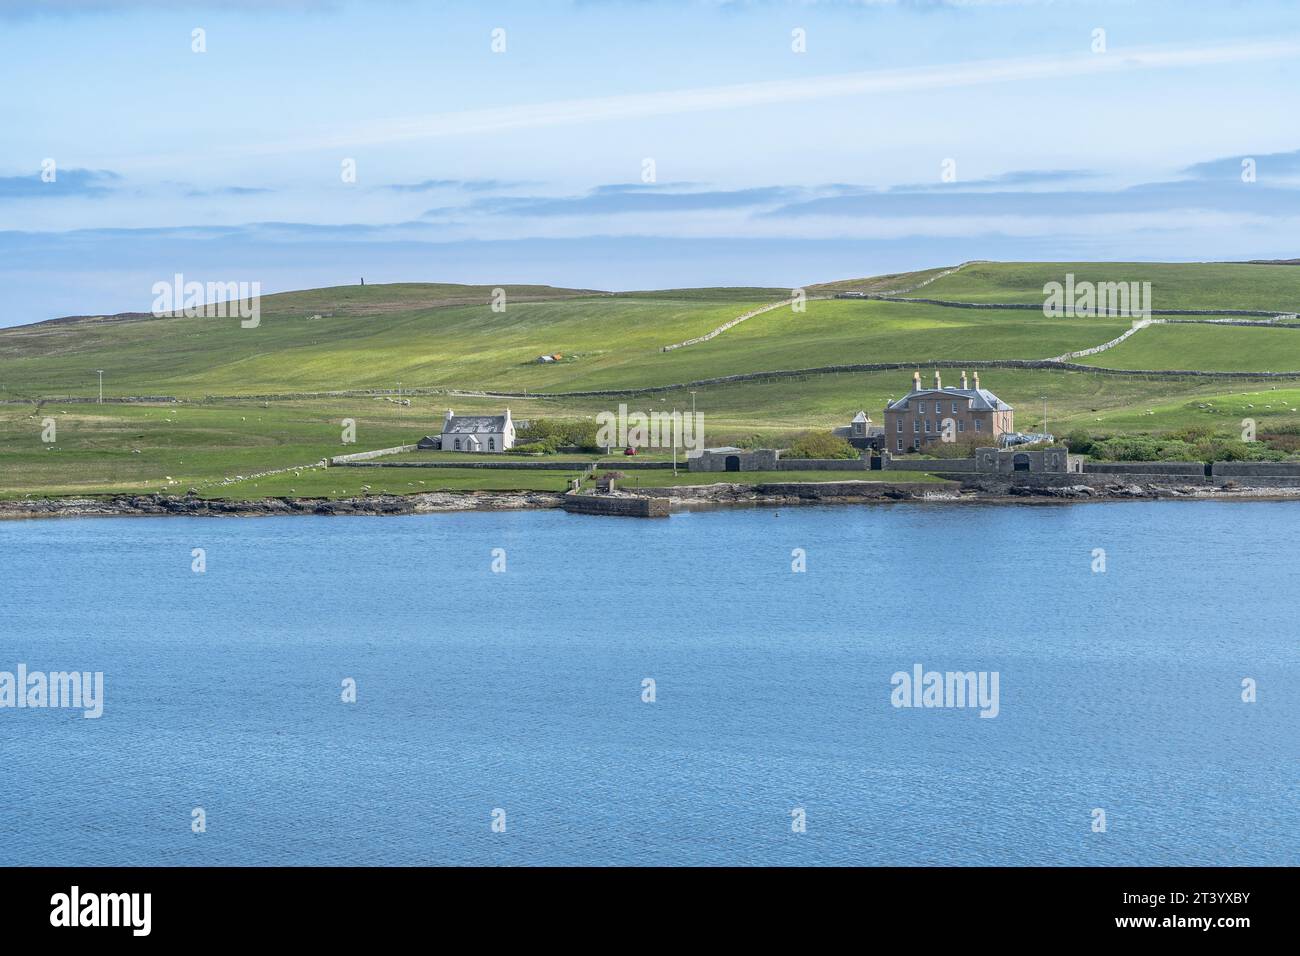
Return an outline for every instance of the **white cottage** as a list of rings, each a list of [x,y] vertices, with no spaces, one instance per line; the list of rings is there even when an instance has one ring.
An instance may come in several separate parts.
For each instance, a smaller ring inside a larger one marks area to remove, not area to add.
[[[489,452],[500,452],[510,449],[515,443],[515,427],[508,407],[502,416],[458,416],[451,410],[447,411],[442,428],[440,448],[444,451]]]

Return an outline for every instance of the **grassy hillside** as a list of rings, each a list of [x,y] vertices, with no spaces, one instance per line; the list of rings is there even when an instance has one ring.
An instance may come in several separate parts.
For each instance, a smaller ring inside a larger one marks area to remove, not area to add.
[[[1043,303],[1043,286],[1050,281],[1064,282],[1067,273],[1073,273],[1077,282],[1150,282],[1153,309],[1219,308],[1294,311],[1300,308],[1300,267],[1291,265],[1228,263],[1043,263],[973,263],[912,293],[913,296],[974,302]]]
[[[1127,369],[1154,369],[1167,368],[1233,371],[1300,371],[1300,328],[1275,328],[1198,324],[1151,325],[1117,347],[1081,361],[1101,367]]]
[[[697,289],[611,294],[543,287],[508,287],[506,312],[492,312],[488,287],[413,284],[314,290],[263,298],[261,327],[242,330],[237,319],[129,318],[64,320],[0,331],[0,398],[25,402],[0,405],[0,496],[198,489],[204,495],[353,494],[361,491],[564,487],[567,472],[420,473],[306,469],[330,454],[409,443],[437,430],[444,410],[495,412],[508,403],[516,417],[589,418],[622,402],[640,411],[690,409],[688,389],[628,397],[513,398],[419,395],[408,408],[382,398],[204,401],[204,396],[302,392],[373,387],[554,392],[658,386],[740,373],[877,362],[907,362],[931,378],[926,362],[1042,358],[1106,342],[1130,325],[1126,319],[1046,319],[1037,311],[964,309],[862,300],[810,300],[802,314],[783,307],[755,316],[709,341],[664,353],[662,346],[699,336],[750,310],[785,299],[787,288]],[[1300,431],[1300,381],[1118,376],[1103,369],[1300,370],[1300,330],[1172,323],[1144,328],[1119,346],[1086,359],[1099,371],[982,369],[982,383],[1016,407],[1018,427],[1037,430],[1047,400],[1049,430],[1160,433],[1194,427],[1232,436],[1245,416],[1257,420],[1260,433]],[[1300,268],[1273,265],[979,264],[945,275],[920,291],[927,296],[975,301],[1042,301],[1041,284],[1072,270],[1080,279],[1150,278],[1171,307],[1277,307],[1300,300]],[[842,426],[860,408],[879,421],[884,403],[909,389],[910,369],[885,372],[812,374],[694,389],[696,406],[706,417],[706,443],[719,444],[751,439],[779,445],[805,430]],[[178,395],[182,404],[50,404],[41,397],[95,394],[95,368],[105,368],[105,395]],[[870,280],[879,291],[944,272],[936,270]],[[357,445],[341,444],[344,418],[357,421]],[[41,441],[49,418],[57,428],[56,442]],[[562,353],[559,363],[536,364],[541,353]],[[282,467],[288,474],[252,477]]]
[[[370,287],[350,289],[346,305],[314,312],[319,304],[336,300],[306,293],[263,298],[259,327],[242,329],[238,318],[140,318],[114,322],[63,322],[0,330],[0,397],[95,394],[98,368],[104,368],[105,395],[168,395],[196,399],[208,394],[250,394],[408,385],[483,388],[556,388],[576,378],[645,380],[644,373],[619,371],[659,354],[659,347],[702,334],[745,311],[789,294],[750,289],[748,297],[703,294],[696,289],[673,295],[582,296],[554,295],[539,301],[507,292],[505,311],[493,312],[488,289],[473,306],[456,302],[429,308],[427,301],[445,287]],[[533,363],[539,354],[562,353],[563,361],[546,367]]]

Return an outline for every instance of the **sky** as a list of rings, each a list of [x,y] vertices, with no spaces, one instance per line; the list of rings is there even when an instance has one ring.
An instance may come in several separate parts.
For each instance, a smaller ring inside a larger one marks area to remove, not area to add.
[[[156,281],[259,282],[263,292],[366,282],[536,283],[611,290],[726,285],[786,287],[982,259],[1179,261],[1300,257],[1300,3],[1055,0],[792,2],[416,2],[412,0],[223,0],[0,0],[0,303],[0,326],[74,315],[149,310]]]

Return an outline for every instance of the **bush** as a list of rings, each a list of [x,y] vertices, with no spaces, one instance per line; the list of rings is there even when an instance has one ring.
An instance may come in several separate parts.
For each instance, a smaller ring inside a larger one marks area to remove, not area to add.
[[[1090,433],[1084,429],[1074,429],[1065,439],[1069,452],[1075,454],[1087,455],[1093,453],[1093,439]]]
[[[852,459],[860,457],[860,453],[844,439],[829,432],[808,432],[797,439],[787,451],[783,453],[782,458],[805,459]]]
[[[584,451],[597,451],[601,450],[597,443],[598,428],[595,419],[581,420],[566,423],[563,430],[564,439],[563,444],[580,447]]]
[[[546,453],[554,453],[560,446],[576,446],[586,451],[599,451],[596,441],[598,429],[594,419],[586,420],[557,421],[541,418],[529,421],[528,427],[517,429],[516,440],[527,445],[538,443],[546,445]]]
[[[562,437],[560,424],[539,417],[529,421],[527,427],[516,429],[516,440],[523,443],[529,443],[545,441],[549,439]]]
[[[554,447],[544,442],[532,442],[520,445],[516,445],[510,450],[514,453],[523,454],[552,454],[556,451]]]
[[[1095,458],[1114,461],[1258,461],[1283,460],[1286,452],[1271,448],[1264,442],[1244,442],[1237,438],[1207,435],[1202,429],[1189,429],[1175,434],[1182,437],[1161,437],[1146,435],[1126,435],[1109,437],[1093,442],[1091,453]]]
[[[942,459],[973,458],[975,454],[976,445],[975,441],[955,442],[946,442],[940,441],[923,446],[924,453],[931,457]]]

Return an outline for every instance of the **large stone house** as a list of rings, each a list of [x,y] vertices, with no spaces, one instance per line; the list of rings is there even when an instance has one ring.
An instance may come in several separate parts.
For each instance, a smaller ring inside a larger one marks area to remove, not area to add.
[[[885,448],[894,453],[925,448],[929,444],[943,440],[945,433],[952,442],[997,446],[1003,435],[1014,432],[1014,409],[985,388],[980,387],[978,372],[974,373],[973,387],[969,387],[965,370],[961,374],[961,388],[942,386],[940,374],[936,369],[933,388],[922,388],[919,371],[914,373],[912,390],[901,398],[886,404],[884,430]]]
[[[500,452],[510,449],[515,443],[515,427],[508,407],[503,415],[493,416],[458,416],[451,410],[447,411],[441,432],[439,447],[444,451],[485,452]]]

